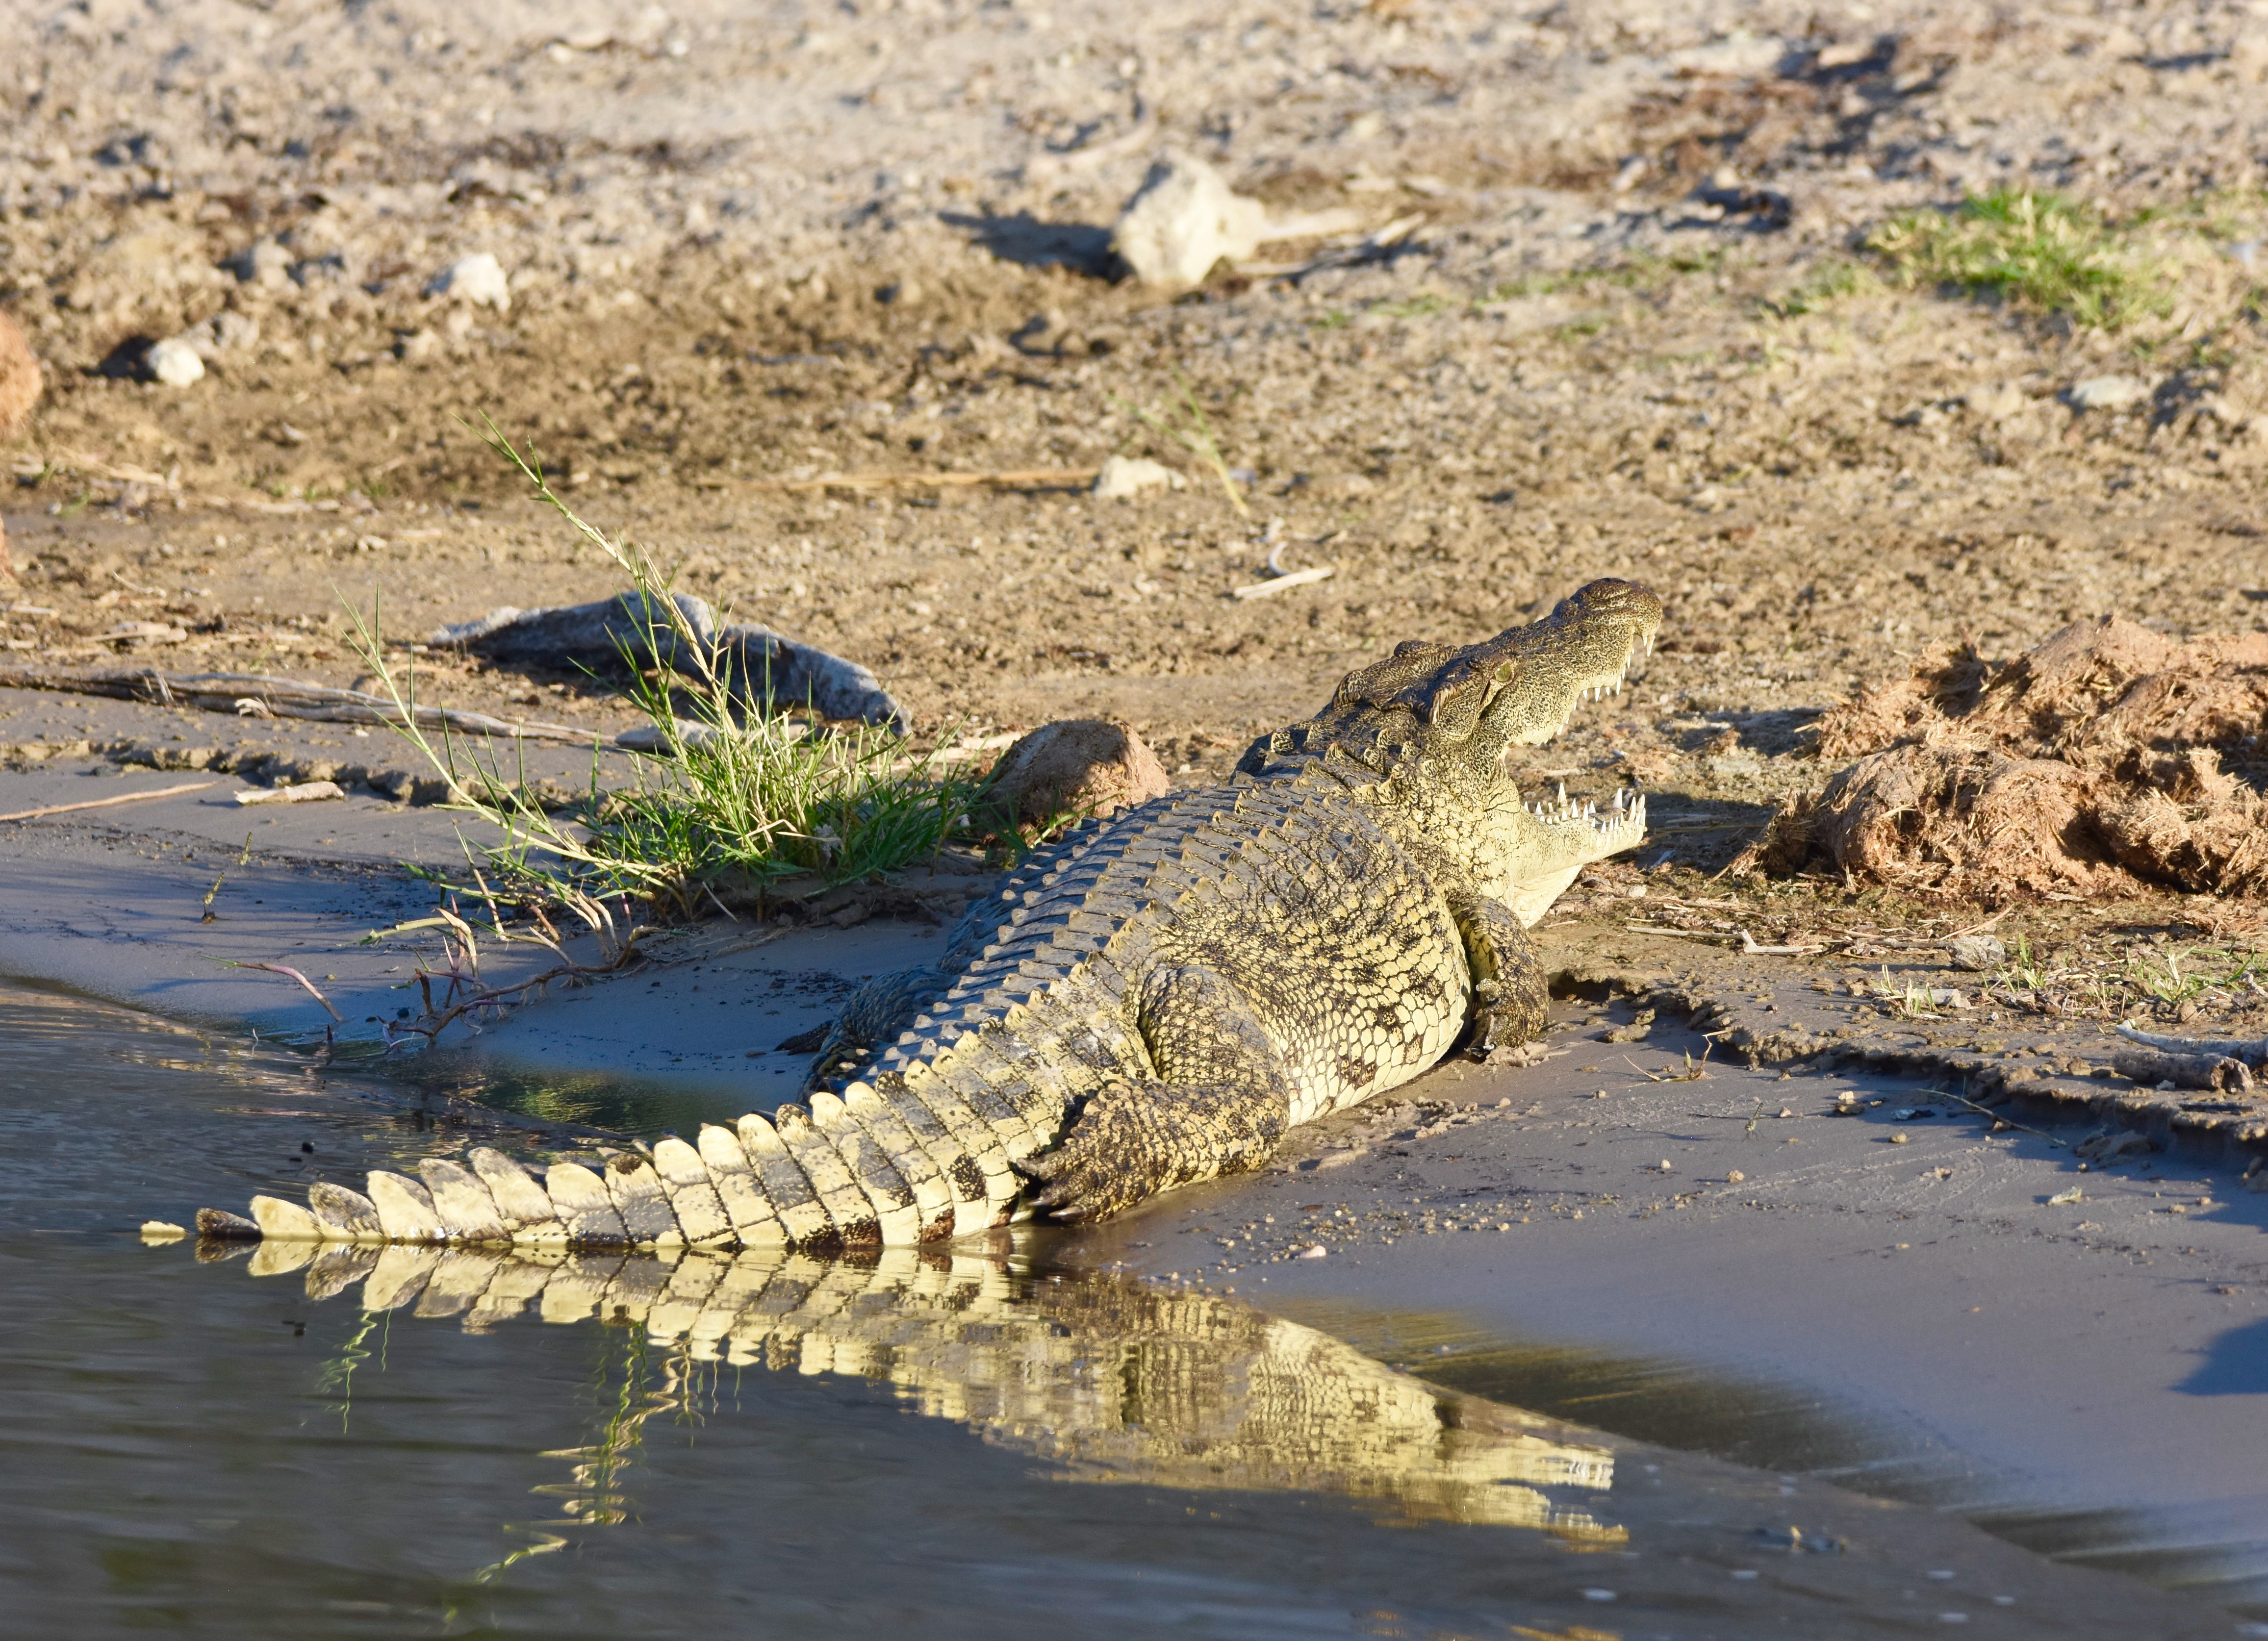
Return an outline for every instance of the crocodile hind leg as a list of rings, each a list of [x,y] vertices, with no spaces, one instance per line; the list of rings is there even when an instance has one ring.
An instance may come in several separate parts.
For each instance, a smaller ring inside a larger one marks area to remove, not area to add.
[[[1548,974],[1524,926],[1508,906],[1482,895],[1453,897],[1450,910],[1466,942],[1469,964],[1474,979],[1474,1030],[1467,1050],[1475,1057],[1493,1062],[1513,1060],[1518,1048],[1542,1034],[1547,1022]]]
[[[843,1081],[863,1066],[874,1051],[912,1027],[922,1009],[950,988],[951,979],[933,966],[884,974],[858,989],[847,1000],[838,1019],[781,1046],[816,1048],[816,1055],[804,1081],[805,1093],[823,1090],[839,1093]]]
[[[1088,1099],[1057,1146],[1020,1165],[1034,1181],[1033,1206],[1061,1221],[1103,1220],[1170,1187],[1256,1168],[1271,1155],[1287,1127],[1291,1089],[1280,1057],[1249,1004],[1229,982],[1210,968],[1183,968],[1156,974],[1144,990],[1138,1021],[1156,1080],[1113,1078]]]

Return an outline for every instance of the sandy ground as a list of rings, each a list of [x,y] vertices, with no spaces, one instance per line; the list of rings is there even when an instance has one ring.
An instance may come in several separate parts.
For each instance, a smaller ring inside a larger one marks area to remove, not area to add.
[[[439,622],[614,592],[611,570],[515,490],[464,423],[493,415],[600,524],[650,542],[694,591],[874,667],[929,736],[1108,713],[1135,724],[1182,782],[1219,776],[1256,732],[1309,712],[1342,673],[1409,637],[1469,641],[1599,574],[1643,578],[1670,603],[1661,651],[1628,694],[1587,714],[1528,769],[1580,795],[1636,780],[1656,794],[1648,849],[1586,878],[1543,933],[1572,1009],[1659,1007],[1655,1035],[1516,1073],[1449,1068],[1410,1094],[1500,1114],[1333,1166],[1211,1188],[1085,1240],[1079,1254],[1326,1308],[1333,1295],[1407,1293],[1473,1316],[1476,1337],[1573,1341],[1742,1374],[1859,1414],[1851,1463],[1961,1504],[2163,1512],[2167,1542],[2258,1544],[2263,1197],[2240,1185],[2257,1115],[2146,1099],[2097,1075],[2113,1018],[2268,1030],[2250,993],[2155,1002],[2168,953],[2257,946],[2257,906],[2174,895],[2015,907],[1994,931],[2101,984],[2057,1020],[1982,1001],[1948,1023],[1912,1020],[1853,982],[1955,983],[1939,948],[1985,909],[1707,877],[1782,796],[1818,783],[1801,732],[1822,710],[1934,642],[1968,635],[1995,657],[2107,610],[2176,633],[2248,631],[2268,621],[2258,502],[2268,394],[2250,291],[2268,39],[2247,7],[2146,5],[2081,15],[1952,6],[1152,5],[389,6],[11,7],[0,116],[0,294],[46,362],[48,392],[0,499],[22,585],[4,596],[7,663],[55,671],[122,661],[357,681],[344,607],[372,607],[433,700],[620,729],[628,713],[583,679],[508,673],[410,651]],[[229,958],[306,967],[364,1040],[397,1010],[425,938],[359,943],[431,903],[394,865],[457,857],[448,818],[359,788],[341,804],[238,811],[236,774],[200,793],[1,830],[0,967],[195,1019],[319,1037],[323,1012],[279,976],[220,967]],[[844,984],[927,949],[933,928],[874,922],[836,931],[704,926],[660,969],[554,995],[436,1061],[431,1085],[588,1088],[628,1075],[730,1111],[783,1093],[799,1068],[770,1045],[826,1013]],[[1892,210],[2025,181],[2164,217],[2179,278],[2171,312],[2114,335],[1923,289],[1788,300]],[[271,752],[264,779],[332,770],[414,799],[419,770],[382,736],[0,690],[0,812],[187,781],[198,748]],[[1280,212],[1347,212],[1346,234],[1289,242],[1171,302],[1109,276],[1106,224],[1165,148],[1198,152]],[[1088,469],[1120,452],[1182,466],[1187,489],[1101,503],[1069,482],[954,487],[921,475]],[[1168,411],[1185,379],[1245,479],[1249,516],[1128,407]],[[130,379],[137,342],[204,327],[209,373],[186,390]],[[487,251],[511,276],[508,310],[430,292],[442,267]],[[2080,1176],[2070,1146],[2111,1122],[2168,1147]],[[1333,577],[1273,600],[1234,600],[1270,556]],[[1706,1081],[1654,1084],[1700,1045],[1678,1022],[1698,1005],[1719,1045]],[[2073,385],[2117,373],[2146,389],[2124,409],[2077,409]],[[1821,946],[1810,960],[1719,961],[1709,939]],[[1840,1078],[1877,1107],[1823,1122]],[[2012,1130],[1921,1086],[1998,1100]]]

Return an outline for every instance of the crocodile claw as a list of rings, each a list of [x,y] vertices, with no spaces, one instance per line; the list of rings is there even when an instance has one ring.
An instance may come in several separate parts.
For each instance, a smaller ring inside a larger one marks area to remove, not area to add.
[[[1017,1166],[1035,1187],[1030,1199],[1035,1211],[1062,1224],[1104,1220],[1153,1195],[1167,1182],[1150,1155],[1154,1146],[1141,1117],[1120,1101],[1092,1100],[1074,1127],[1049,1151]]]

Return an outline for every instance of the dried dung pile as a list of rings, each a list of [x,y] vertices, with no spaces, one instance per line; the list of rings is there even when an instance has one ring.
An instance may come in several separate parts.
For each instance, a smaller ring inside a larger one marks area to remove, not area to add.
[[[1966,644],[1931,652],[1905,678],[1872,688],[1821,719],[1815,756],[1854,761],[1817,792],[1785,806],[1734,865],[1735,872],[1821,868],[1910,889],[1998,901],[2022,892],[2089,894],[2132,889],[2136,879],[2192,892],[2268,894],[2268,633],[2182,642],[2116,616],[2072,624],[2026,654],[1995,666]]]

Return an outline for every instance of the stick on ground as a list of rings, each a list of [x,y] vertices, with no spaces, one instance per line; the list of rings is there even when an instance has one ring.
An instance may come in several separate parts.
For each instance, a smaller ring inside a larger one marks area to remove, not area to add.
[[[216,781],[205,781],[80,802],[48,806],[0,815],[0,821],[17,821],[69,813],[103,808],[139,801],[164,798],[196,791],[218,784]]]

